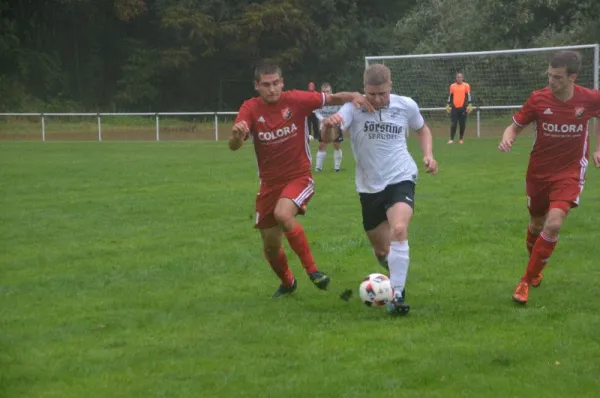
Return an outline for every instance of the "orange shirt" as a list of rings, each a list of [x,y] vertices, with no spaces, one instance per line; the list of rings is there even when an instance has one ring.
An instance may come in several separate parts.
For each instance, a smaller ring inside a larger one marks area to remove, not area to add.
[[[460,108],[465,106],[471,102],[470,91],[470,86],[467,82],[460,83],[456,83],[451,84],[449,90],[449,94],[448,103],[455,108]]]

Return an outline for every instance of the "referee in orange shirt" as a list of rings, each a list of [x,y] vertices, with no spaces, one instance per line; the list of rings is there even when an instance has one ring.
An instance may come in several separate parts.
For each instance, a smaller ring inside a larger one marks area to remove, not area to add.
[[[457,123],[460,125],[459,139],[459,143],[462,144],[466,126],[467,114],[472,111],[470,85],[464,81],[464,77],[462,73],[457,73],[456,78],[456,82],[450,85],[449,90],[449,95],[446,107],[447,112],[450,114],[451,118],[450,141],[449,139],[448,144],[453,144],[456,132]]]

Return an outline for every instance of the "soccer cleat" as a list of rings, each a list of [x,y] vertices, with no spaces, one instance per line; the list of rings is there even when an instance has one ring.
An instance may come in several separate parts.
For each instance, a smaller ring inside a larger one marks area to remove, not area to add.
[[[454,142],[452,139],[448,141],[447,144],[453,144]]]
[[[272,298],[278,298],[285,295],[289,295],[294,292],[297,288],[297,282],[295,278],[291,286],[286,286],[282,284],[280,286],[277,291],[273,294]]]
[[[345,301],[350,301],[348,300],[352,297],[353,293],[351,289],[346,289],[339,295],[340,299],[341,299]]]
[[[338,167],[338,169],[334,169],[334,170],[336,173],[341,171],[340,170]]]
[[[387,305],[387,311],[391,314],[397,316],[403,316],[408,314],[410,310],[410,305],[405,303],[405,290],[403,290],[401,295],[395,296],[391,303]]]
[[[317,172],[321,172],[323,170],[320,168],[315,168],[316,173]]]
[[[322,272],[320,271],[317,271],[313,272],[309,275],[310,279],[316,287],[322,290],[326,290],[328,285],[330,281],[330,277]]]
[[[521,281],[517,286],[515,292],[512,297],[513,301],[520,304],[526,304],[528,300],[529,286],[530,285],[525,282]]]
[[[462,140],[461,138],[459,141],[459,144],[463,144],[464,142],[463,138]]]
[[[540,286],[542,282],[543,276],[543,275],[541,272],[540,274],[531,280],[530,286],[536,288]]]

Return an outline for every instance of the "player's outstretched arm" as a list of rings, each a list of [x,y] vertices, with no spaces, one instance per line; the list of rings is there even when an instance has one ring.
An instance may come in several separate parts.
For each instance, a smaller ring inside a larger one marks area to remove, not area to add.
[[[344,122],[342,117],[338,114],[335,114],[330,117],[322,120],[321,127],[321,139],[326,143],[332,143],[338,136],[340,127]]]
[[[375,110],[371,103],[367,100],[365,96],[357,92],[340,92],[333,94],[326,94],[325,101],[326,105],[343,105],[350,102],[354,104],[358,108],[363,108],[370,112],[375,112]]]
[[[248,126],[245,121],[241,121],[233,125],[232,131],[232,135],[228,142],[229,148],[233,151],[238,150],[242,146],[245,139],[248,135],[250,131]]]
[[[438,171],[437,161],[435,159],[433,155],[433,143],[432,134],[428,126],[425,123],[417,132],[419,136],[420,145],[423,155],[423,160],[427,173],[432,173],[430,174],[436,175]]]
[[[513,122],[506,128],[504,132],[500,143],[498,147],[500,151],[507,152],[511,150],[513,144],[516,139],[517,135],[522,131],[523,127],[517,125]]]
[[[595,151],[593,155],[593,158],[594,164],[596,168],[600,168],[600,117],[597,117],[595,121]]]

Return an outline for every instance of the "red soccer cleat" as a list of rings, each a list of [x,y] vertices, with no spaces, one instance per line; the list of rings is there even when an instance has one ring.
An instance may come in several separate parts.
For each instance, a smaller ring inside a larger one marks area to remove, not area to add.
[[[521,281],[517,286],[515,292],[512,297],[513,301],[520,304],[526,304],[528,300],[529,286],[530,285],[525,282]]]

